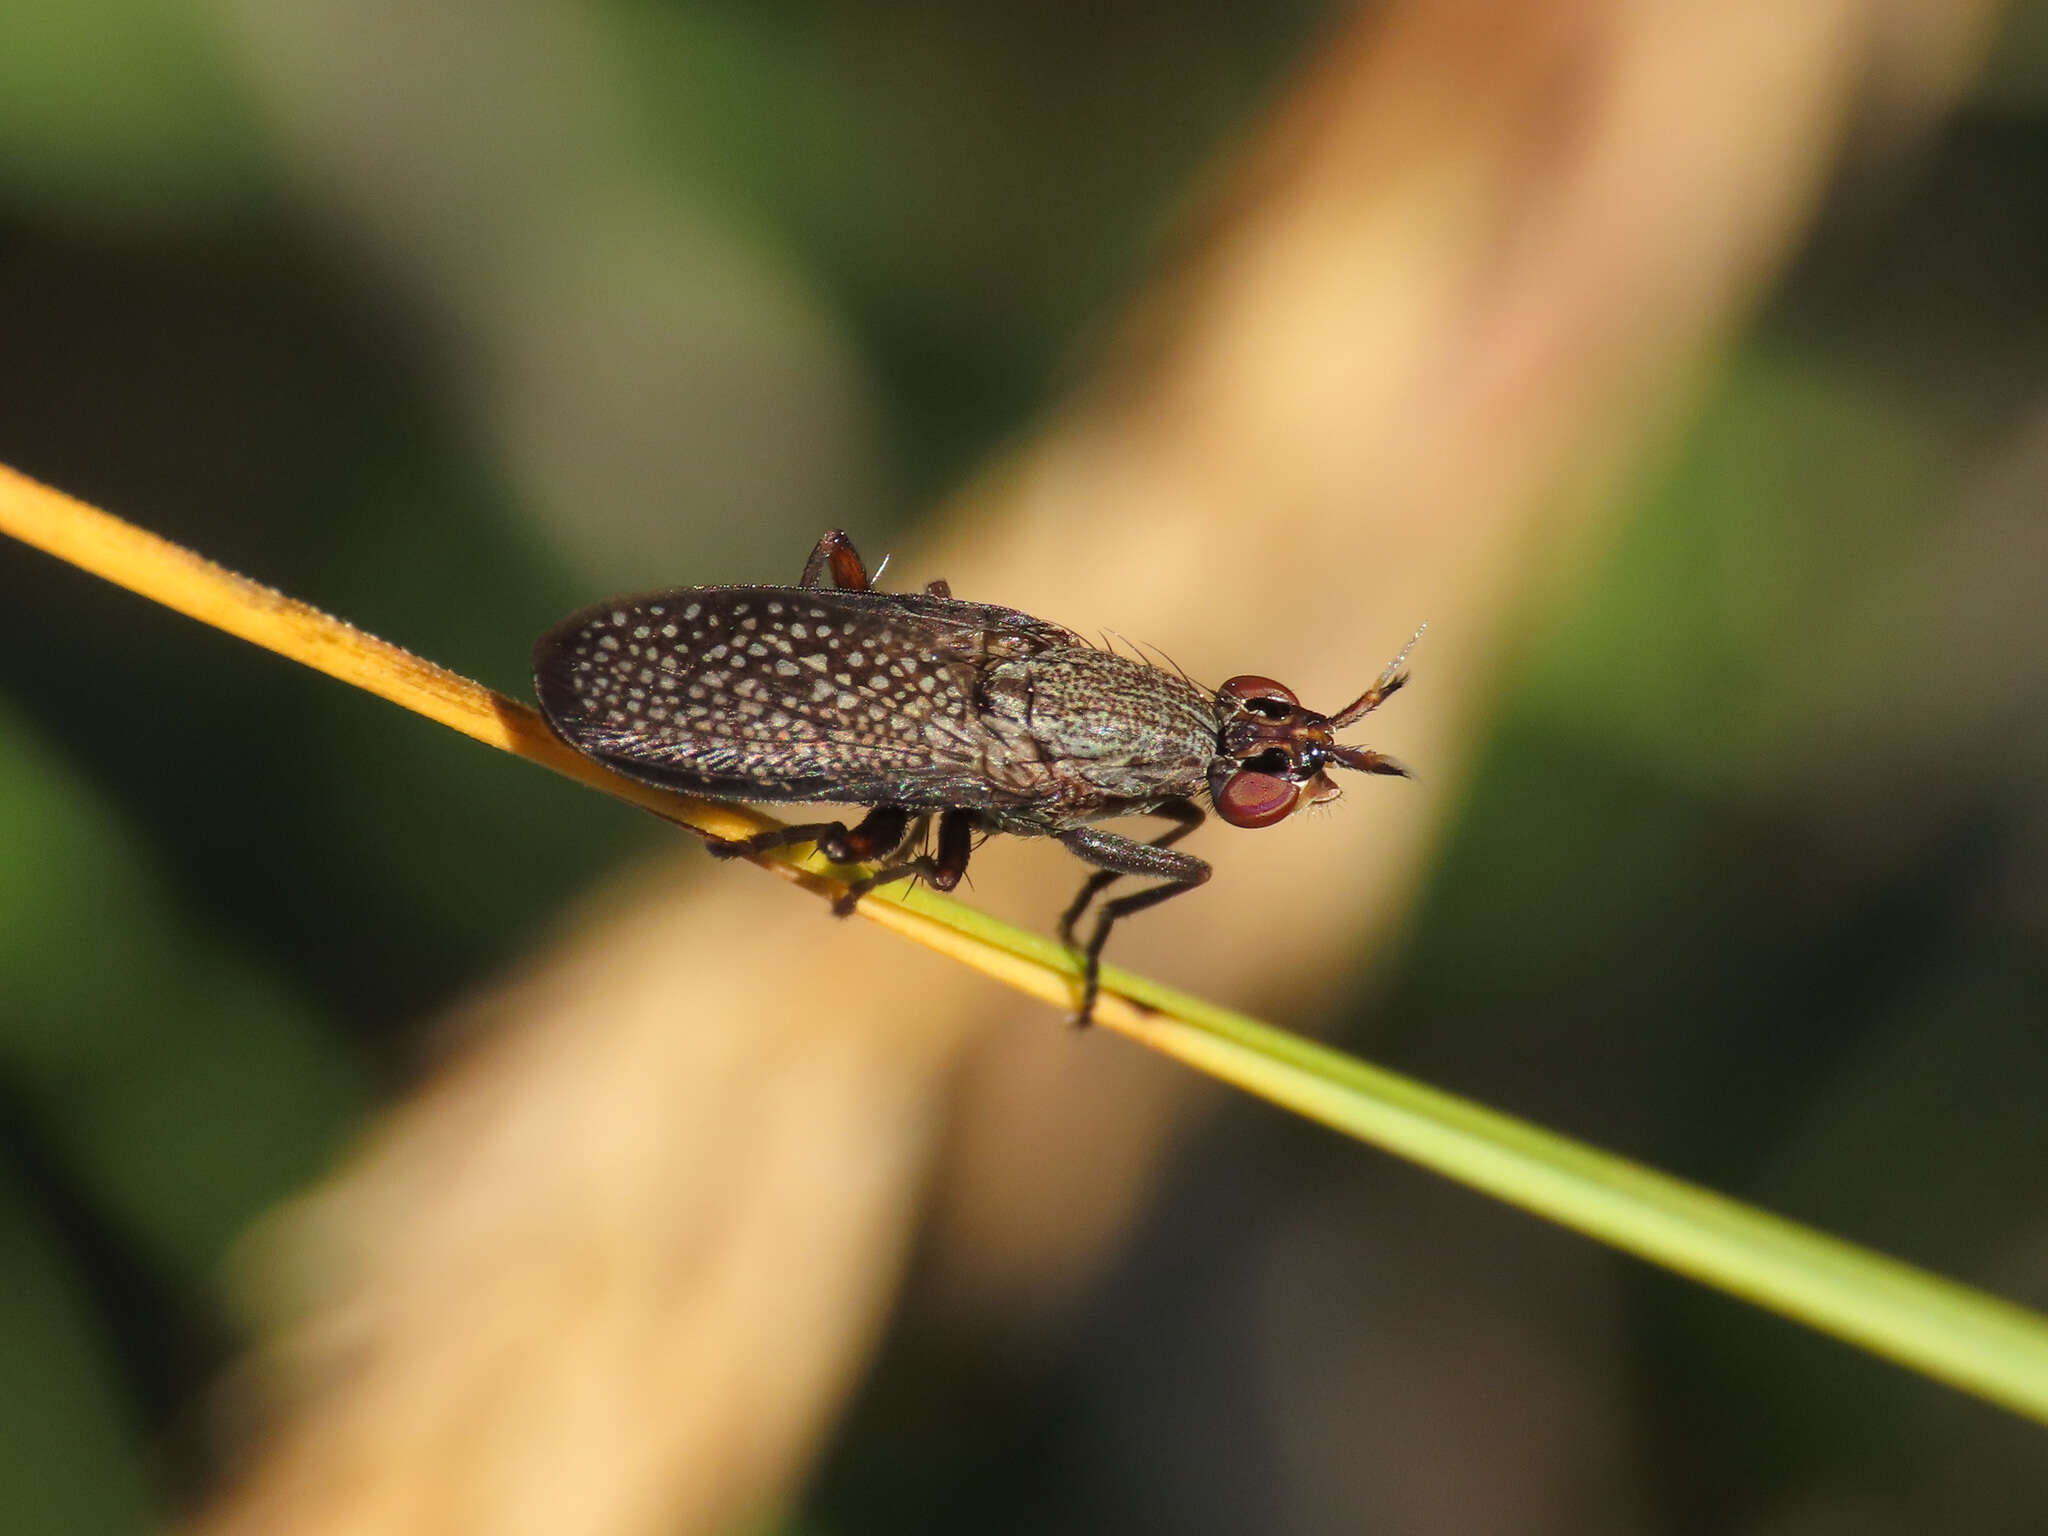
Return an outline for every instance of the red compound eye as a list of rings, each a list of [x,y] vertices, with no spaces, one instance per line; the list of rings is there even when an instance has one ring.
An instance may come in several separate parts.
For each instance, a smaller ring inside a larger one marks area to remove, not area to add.
[[[1214,792],[1214,800],[1219,815],[1228,823],[1243,828],[1260,828],[1274,825],[1292,813],[1301,793],[1301,787],[1285,777],[1245,770],[1233,773]]]
[[[1285,718],[1299,709],[1299,701],[1289,688],[1272,679],[1256,675],[1240,675],[1228,679],[1218,691],[1221,697],[1235,700],[1253,712],[1269,718]]]

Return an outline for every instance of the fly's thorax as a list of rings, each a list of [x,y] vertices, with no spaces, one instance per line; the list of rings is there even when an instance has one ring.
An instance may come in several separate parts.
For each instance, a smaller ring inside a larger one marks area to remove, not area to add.
[[[1013,756],[1037,759],[1074,794],[1146,802],[1194,794],[1201,789],[1218,747],[1215,696],[1168,671],[1110,652],[1077,646],[991,667],[983,676],[977,699],[984,723]]]

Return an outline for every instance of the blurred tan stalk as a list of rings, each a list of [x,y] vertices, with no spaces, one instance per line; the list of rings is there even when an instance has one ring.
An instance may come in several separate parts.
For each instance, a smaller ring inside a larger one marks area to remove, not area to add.
[[[1157,642],[1197,676],[1269,671],[1326,705],[1354,694],[1422,618],[1432,622],[1409,689],[1371,738],[1423,769],[1418,785],[1356,784],[1343,811],[1288,833],[1204,835],[1217,881],[1119,934],[1114,958],[1277,1019],[1308,1015],[1393,933],[1519,634],[1599,542],[1614,492],[1803,229],[1860,101],[1931,116],[1965,75],[1991,7],[1826,0],[1677,6],[1607,0],[1384,4],[1338,30],[1216,183],[1206,216],[1091,388],[950,511],[942,540],[891,570],[904,586],[943,573],[959,593]],[[678,865],[639,879],[452,1025],[447,1061],[329,1185],[279,1221],[251,1254],[262,1298],[283,1312],[275,1345],[252,1369],[275,1413],[241,1481],[193,1526],[197,1532],[718,1532],[791,1500],[875,1342],[921,1221],[932,1249],[934,1300],[979,1321],[1054,1312],[1124,1228],[1193,1089],[1183,1074],[1055,1018],[765,882]],[[1051,917],[1078,876],[1055,849],[987,850],[976,895],[1011,915]]]

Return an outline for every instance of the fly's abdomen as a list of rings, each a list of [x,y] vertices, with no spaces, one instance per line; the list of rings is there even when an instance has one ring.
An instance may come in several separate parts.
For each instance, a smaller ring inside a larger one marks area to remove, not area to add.
[[[1007,643],[986,621],[1009,611],[930,598],[791,588],[692,588],[600,605],[572,617],[542,638],[535,651],[536,689],[549,724],[571,745],[630,775],[701,794],[771,800],[835,800],[927,806],[1006,803],[985,779],[986,738],[972,708],[978,669]]]

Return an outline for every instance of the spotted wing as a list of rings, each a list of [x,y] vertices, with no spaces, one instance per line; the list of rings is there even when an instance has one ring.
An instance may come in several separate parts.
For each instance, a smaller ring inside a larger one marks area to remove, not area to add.
[[[595,605],[552,629],[535,647],[535,685],[543,712],[564,741],[621,773],[669,787],[720,798],[894,804],[920,808],[1013,806],[1030,802],[1026,789],[997,781],[989,771],[991,739],[975,708],[976,683],[991,664],[1077,643],[1068,632],[1009,609],[924,595],[773,587],[714,587],[673,591]]]

